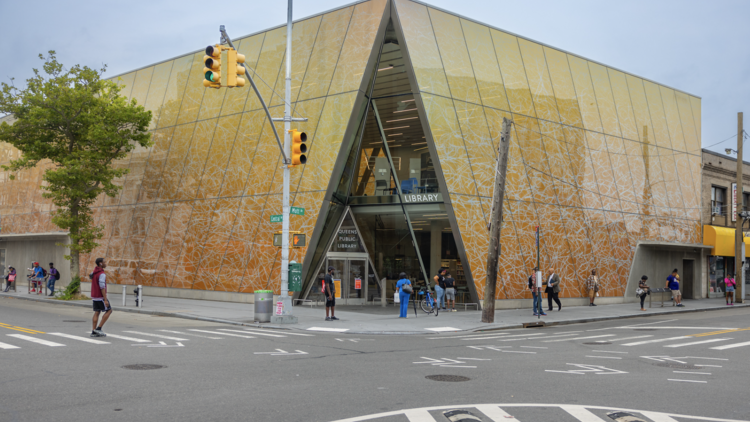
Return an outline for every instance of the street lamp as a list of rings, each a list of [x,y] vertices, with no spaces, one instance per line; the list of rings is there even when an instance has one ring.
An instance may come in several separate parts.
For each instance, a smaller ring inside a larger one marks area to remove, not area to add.
[[[729,155],[734,154],[732,153],[737,154],[737,151],[733,149],[730,148],[726,148],[725,151],[726,154]]]

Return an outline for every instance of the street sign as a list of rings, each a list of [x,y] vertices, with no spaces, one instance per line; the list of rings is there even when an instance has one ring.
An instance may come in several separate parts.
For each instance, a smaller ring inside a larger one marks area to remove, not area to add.
[[[301,207],[291,207],[290,210],[290,214],[297,215],[304,215],[305,213],[305,209]]]
[[[298,263],[289,263],[289,291],[301,292],[302,288],[302,264]]]
[[[270,218],[270,222],[273,223],[279,223],[283,222],[283,215],[271,215]]]

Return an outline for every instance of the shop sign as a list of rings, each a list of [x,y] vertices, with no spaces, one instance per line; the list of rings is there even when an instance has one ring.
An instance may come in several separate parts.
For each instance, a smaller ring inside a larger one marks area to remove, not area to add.
[[[731,221],[736,221],[737,217],[737,184],[732,182],[731,186],[732,194],[731,193],[732,199],[732,204]]]
[[[426,193],[424,194],[404,194],[403,197],[405,203],[420,203],[443,202],[441,193]]]

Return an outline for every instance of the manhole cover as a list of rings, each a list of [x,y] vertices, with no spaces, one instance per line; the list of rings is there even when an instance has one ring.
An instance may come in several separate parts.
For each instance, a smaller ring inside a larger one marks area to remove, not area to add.
[[[132,370],[150,370],[164,368],[167,366],[152,364],[131,364],[133,365],[128,365],[122,366],[122,368]]]
[[[659,363],[654,363],[654,365],[662,367],[677,369],[699,369],[701,368],[691,364],[672,363],[668,362],[657,362]]]
[[[610,342],[603,341],[599,342],[587,342],[581,344],[588,345],[608,345],[613,344]]]
[[[64,320],[61,322],[76,323],[80,323],[85,322],[87,321],[81,320]]]
[[[449,382],[461,382],[468,381],[471,379],[469,378],[464,376],[450,375],[430,375],[425,378],[436,381]]]

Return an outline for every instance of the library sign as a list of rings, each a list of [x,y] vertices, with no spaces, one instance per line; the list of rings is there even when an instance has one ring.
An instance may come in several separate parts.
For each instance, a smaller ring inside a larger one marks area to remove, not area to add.
[[[355,227],[353,226],[346,227],[342,226],[339,230],[337,235],[336,242],[335,246],[337,251],[344,252],[360,252],[359,236],[357,231]]]
[[[403,197],[405,203],[422,203],[443,202],[442,195],[441,193],[427,193],[421,194],[404,194]]]

